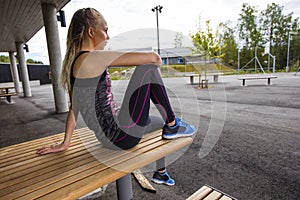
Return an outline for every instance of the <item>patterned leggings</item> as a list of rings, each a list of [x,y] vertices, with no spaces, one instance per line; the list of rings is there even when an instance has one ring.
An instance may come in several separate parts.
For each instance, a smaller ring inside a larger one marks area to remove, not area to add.
[[[115,145],[122,149],[128,149],[138,144],[141,138],[144,134],[152,131],[161,129],[165,123],[171,122],[176,118],[170,104],[162,78],[157,66],[149,64],[147,65],[137,66],[131,78],[124,97],[118,118],[119,122],[119,126],[122,130],[122,131],[118,138],[113,141]],[[150,100],[153,102],[163,118],[158,117],[149,116],[150,106]]]

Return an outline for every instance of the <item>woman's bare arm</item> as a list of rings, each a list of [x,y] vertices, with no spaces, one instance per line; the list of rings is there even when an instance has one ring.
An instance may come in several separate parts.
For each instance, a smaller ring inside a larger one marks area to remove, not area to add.
[[[155,65],[160,66],[162,61],[159,55],[154,52],[123,52],[95,50],[87,54],[82,56],[76,63],[74,67],[75,76],[79,78],[87,78],[96,77],[102,74],[106,68],[106,67],[111,66],[137,66],[147,64],[151,64]]]
[[[71,139],[76,126],[76,119],[71,106],[68,113],[66,124],[65,132],[64,141],[58,144],[55,144],[37,149],[37,153],[41,155],[58,152],[67,150],[68,149],[71,142]]]
[[[112,62],[109,66],[137,66],[147,64],[153,64],[159,66],[160,66],[162,62],[160,56],[154,52],[149,52],[145,53],[141,52],[128,52],[120,55],[114,60]]]

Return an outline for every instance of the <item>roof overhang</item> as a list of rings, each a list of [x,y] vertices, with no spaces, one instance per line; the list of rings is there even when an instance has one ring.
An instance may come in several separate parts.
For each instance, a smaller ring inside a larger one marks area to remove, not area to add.
[[[70,0],[2,0],[0,8],[0,36],[1,40],[0,45],[0,52],[9,52],[16,51],[16,42],[21,42],[25,43],[29,41],[44,25],[41,4],[46,3],[52,4],[56,6],[57,11],[63,8]]]

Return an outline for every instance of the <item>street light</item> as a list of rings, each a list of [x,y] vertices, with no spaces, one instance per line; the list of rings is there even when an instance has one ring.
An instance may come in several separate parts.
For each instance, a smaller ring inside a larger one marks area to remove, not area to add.
[[[289,61],[290,47],[291,34],[296,34],[296,32],[289,32],[288,35],[288,44],[287,55],[287,59],[286,72],[289,72],[290,68],[289,70]]]
[[[156,15],[157,27],[157,35],[158,49],[158,53],[160,56],[160,51],[159,36],[159,30],[158,15],[158,11],[160,14],[163,7],[159,5],[157,6],[153,7],[155,8],[150,9],[154,12],[156,11]]]

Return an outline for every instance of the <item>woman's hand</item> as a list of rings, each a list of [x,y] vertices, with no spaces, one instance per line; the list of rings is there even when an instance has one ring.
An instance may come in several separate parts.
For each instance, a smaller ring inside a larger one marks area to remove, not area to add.
[[[63,144],[65,143],[61,143],[59,144],[55,144],[50,146],[44,147],[37,149],[37,154],[42,155],[48,154],[51,153],[59,152],[64,151],[68,149],[68,146],[66,145]]]

